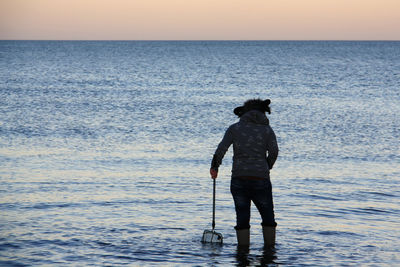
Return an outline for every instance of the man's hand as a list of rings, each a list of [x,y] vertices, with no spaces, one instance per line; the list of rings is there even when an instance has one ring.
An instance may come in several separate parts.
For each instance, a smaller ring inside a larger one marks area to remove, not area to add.
[[[216,170],[212,168],[210,168],[210,174],[212,179],[216,179],[218,175],[218,170]]]

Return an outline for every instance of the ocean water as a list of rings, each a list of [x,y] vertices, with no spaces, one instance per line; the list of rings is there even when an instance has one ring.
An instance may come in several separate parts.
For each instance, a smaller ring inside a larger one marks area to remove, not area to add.
[[[0,266],[267,266],[400,266],[400,42],[144,42],[0,41]],[[272,99],[270,122],[278,138],[280,154],[271,174],[277,223],[277,245],[274,251],[264,251],[259,213],[252,207],[250,251],[237,251],[235,232],[235,211],[229,190],[232,149],[226,155],[217,180],[216,230],[224,235],[224,245],[218,246],[201,244],[202,231],[211,228],[212,202],[212,182],[208,173],[212,154],[228,126],[237,120],[232,111],[246,100],[259,97]]]

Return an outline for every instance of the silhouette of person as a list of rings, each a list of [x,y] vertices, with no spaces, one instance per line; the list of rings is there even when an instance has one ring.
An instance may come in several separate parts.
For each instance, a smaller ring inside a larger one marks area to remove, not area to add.
[[[236,215],[236,224],[235,229],[239,246],[248,246],[250,241],[250,213],[251,201],[255,204],[262,218],[262,223],[264,242],[265,246],[273,246],[275,243],[275,230],[277,225],[275,219],[273,206],[272,189],[270,178],[270,172],[278,156],[278,146],[275,134],[269,123],[266,112],[270,113],[270,100],[250,99],[245,102],[243,106],[238,107],[234,109],[234,113],[240,118],[238,122],[231,125],[226,131],[214,154],[211,165],[210,174],[212,179],[216,179],[218,175],[218,169],[227,150],[233,143],[233,159],[231,185],[230,189],[234,200]]]

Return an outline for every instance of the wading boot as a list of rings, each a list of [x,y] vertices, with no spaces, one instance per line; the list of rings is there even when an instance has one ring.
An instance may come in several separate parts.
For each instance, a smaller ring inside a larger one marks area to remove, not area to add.
[[[236,229],[237,240],[238,242],[238,246],[249,246],[250,240],[250,234],[249,230],[251,229],[242,229],[238,230]]]
[[[262,226],[263,232],[264,242],[264,246],[268,247],[272,247],[275,245],[276,227],[274,226]]]

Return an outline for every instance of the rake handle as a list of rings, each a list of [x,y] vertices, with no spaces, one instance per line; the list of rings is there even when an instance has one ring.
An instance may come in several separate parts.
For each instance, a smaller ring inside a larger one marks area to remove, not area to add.
[[[215,224],[215,203],[216,187],[216,179],[213,179],[213,206],[212,221],[212,229],[214,232]]]

